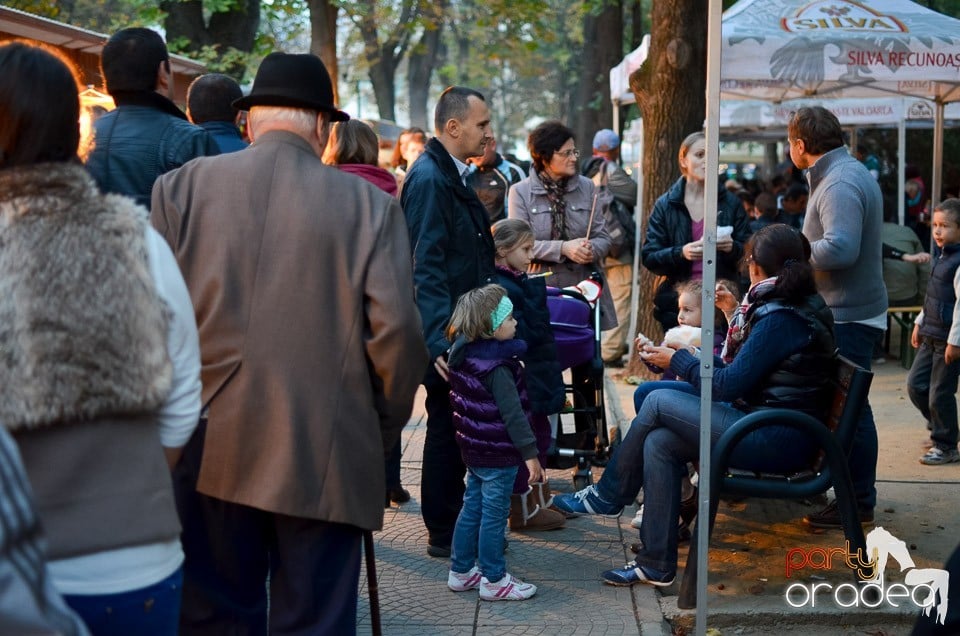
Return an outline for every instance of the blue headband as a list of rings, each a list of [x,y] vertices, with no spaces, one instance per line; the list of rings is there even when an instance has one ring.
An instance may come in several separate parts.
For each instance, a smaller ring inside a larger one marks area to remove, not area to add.
[[[492,326],[493,331],[497,330],[512,312],[513,308],[513,304],[505,294],[501,299],[497,307],[491,314]]]

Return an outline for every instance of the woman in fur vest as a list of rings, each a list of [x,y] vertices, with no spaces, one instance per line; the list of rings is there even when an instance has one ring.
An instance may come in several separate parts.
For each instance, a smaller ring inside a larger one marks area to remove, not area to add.
[[[176,634],[180,602],[182,551],[169,469],[197,424],[200,402],[199,354],[196,327],[188,293],[169,247],[149,225],[147,211],[123,196],[101,195],[77,158],[80,110],[77,75],[56,53],[22,42],[0,45],[0,387],[0,423],[16,438],[34,491],[40,520],[48,535],[53,583],[94,634]]]

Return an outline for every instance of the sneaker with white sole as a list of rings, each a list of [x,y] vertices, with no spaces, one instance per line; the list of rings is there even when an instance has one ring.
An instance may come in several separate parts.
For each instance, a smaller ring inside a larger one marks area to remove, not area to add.
[[[920,460],[920,463],[927,465],[939,465],[960,462],[960,452],[955,448],[945,450],[933,445]]]
[[[675,573],[661,571],[645,566],[638,565],[635,561],[631,561],[621,568],[614,569],[603,572],[601,576],[604,582],[610,585],[627,587],[639,583],[660,587],[665,587],[671,585],[675,578]]]
[[[523,582],[506,572],[503,578],[495,582],[491,582],[485,577],[482,578],[479,591],[479,596],[481,600],[492,601],[519,601],[526,600],[535,595],[537,588],[535,585]]]
[[[598,493],[595,485],[591,485],[575,493],[554,495],[553,503],[556,508],[564,512],[582,514],[599,515],[610,518],[617,518],[623,513],[623,506],[605,500]]]
[[[643,504],[641,504],[635,515],[635,517],[631,520],[630,525],[635,528],[639,530],[642,526],[642,522],[643,518],[644,508]]]
[[[482,575],[478,567],[474,566],[471,570],[465,573],[458,573],[450,570],[448,574],[448,580],[447,584],[450,589],[455,592],[463,592],[475,589],[481,585]]]

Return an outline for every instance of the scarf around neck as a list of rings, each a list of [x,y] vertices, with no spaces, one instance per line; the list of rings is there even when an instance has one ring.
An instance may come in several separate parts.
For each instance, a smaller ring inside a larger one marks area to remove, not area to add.
[[[536,173],[546,192],[546,195],[551,207],[551,240],[568,240],[566,228],[566,206],[565,199],[566,187],[569,179],[566,178],[555,181],[544,172],[537,171]]]
[[[749,316],[756,301],[765,299],[774,289],[778,277],[769,277],[751,286],[731,320],[721,354],[721,358],[725,364],[731,363],[739,350],[746,336],[745,329]]]

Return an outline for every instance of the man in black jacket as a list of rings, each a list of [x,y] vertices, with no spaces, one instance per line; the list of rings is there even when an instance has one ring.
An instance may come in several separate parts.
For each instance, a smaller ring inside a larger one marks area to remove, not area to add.
[[[199,156],[219,154],[218,146],[206,131],[188,122],[186,116],[171,100],[173,93],[173,76],[165,43],[157,32],[144,28],[127,28],[119,31],[110,38],[101,53],[101,70],[117,108],[95,121],[95,146],[85,164],[102,192],[127,195],[149,208],[153,183],[157,177]]]
[[[444,332],[456,302],[463,293],[481,285],[494,273],[494,246],[486,210],[466,181],[469,170],[466,159],[483,154],[484,147],[492,137],[489,110],[481,93],[465,87],[448,87],[441,96],[435,110],[435,137],[427,143],[424,153],[412,166],[405,178],[401,201],[409,229],[414,261],[414,283],[426,344],[434,364],[428,371],[423,383],[426,389],[427,430],[422,462],[421,509],[429,537],[428,555],[440,558],[449,558],[453,531],[463,498],[465,468],[455,439],[444,355],[449,345]]]

